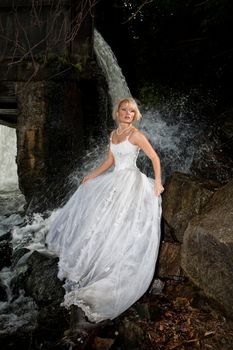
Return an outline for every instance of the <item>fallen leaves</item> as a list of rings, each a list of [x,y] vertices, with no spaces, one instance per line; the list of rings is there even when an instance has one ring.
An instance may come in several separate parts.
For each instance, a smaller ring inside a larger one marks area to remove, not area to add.
[[[189,293],[189,289],[185,291],[185,282],[178,282],[170,281],[168,289],[164,291],[161,295],[145,297],[140,301],[141,304],[145,303],[148,305],[144,308],[148,310],[146,319],[142,317],[138,319],[132,313],[132,318],[134,317],[134,322],[138,322],[146,335],[147,343],[141,342],[141,349],[152,350],[152,349],[161,350],[207,349],[219,350],[232,349],[229,347],[233,342],[232,326],[226,324],[225,318],[208,304],[208,300],[202,301],[202,307],[193,307],[193,293]],[[154,316],[155,311],[159,317]],[[151,320],[150,315],[154,315]],[[136,307],[136,310],[141,309]]]
[[[87,350],[115,350],[119,349],[162,350],[232,350],[233,338],[233,326],[213,306],[207,299],[202,299],[202,295],[197,294],[195,287],[188,281],[176,281],[166,280],[166,285],[163,291],[160,295],[153,295],[149,293],[142,298],[121,316],[115,320],[107,327],[102,328],[89,338],[88,347],[81,348]],[[77,350],[82,349],[76,345],[73,350]]]

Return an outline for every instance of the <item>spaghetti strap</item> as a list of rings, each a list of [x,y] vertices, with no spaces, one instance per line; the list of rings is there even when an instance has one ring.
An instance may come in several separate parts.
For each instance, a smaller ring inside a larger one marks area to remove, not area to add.
[[[112,137],[114,130],[110,133],[110,137],[109,138],[111,143],[112,141]]]
[[[134,130],[131,130],[129,134],[126,136],[126,140],[128,140],[131,135],[133,134]]]

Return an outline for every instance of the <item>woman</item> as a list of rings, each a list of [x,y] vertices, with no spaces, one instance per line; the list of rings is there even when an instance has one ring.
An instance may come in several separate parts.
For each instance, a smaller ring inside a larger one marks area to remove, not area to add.
[[[49,248],[57,253],[59,257],[59,271],[58,278],[66,280],[64,287],[66,292],[62,305],[68,308],[72,305],[76,305],[83,310],[89,321],[97,323],[107,319],[114,319],[128,308],[146,292],[152,280],[160,242],[161,194],[164,189],[161,183],[160,159],[145,136],[133,126],[133,122],[140,119],[141,115],[134,99],[126,98],[119,101],[113,112],[113,117],[116,121],[118,126],[111,134],[107,158],[100,166],[84,178],[81,185],[62,209],[52,225],[46,239]],[[155,175],[155,180],[147,177],[135,165],[140,148],[151,159]],[[113,166],[113,171],[105,172]]]

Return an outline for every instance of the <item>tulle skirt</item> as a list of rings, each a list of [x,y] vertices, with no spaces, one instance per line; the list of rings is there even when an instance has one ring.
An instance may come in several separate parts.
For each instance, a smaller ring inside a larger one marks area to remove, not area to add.
[[[80,186],[64,207],[58,212],[46,238],[47,247],[59,256],[59,270],[58,277],[64,281],[65,295],[62,305],[68,308],[72,304],[81,307],[90,321],[99,322],[108,319],[113,319],[126,310],[146,292],[153,278],[158,252],[160,240],[161,198],[154,195],[154,180],[147,177],[135,167],[106,173]]]

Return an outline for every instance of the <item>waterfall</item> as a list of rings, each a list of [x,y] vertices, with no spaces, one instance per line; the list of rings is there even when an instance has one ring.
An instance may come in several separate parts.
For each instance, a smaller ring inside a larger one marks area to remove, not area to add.
[[[99,32],[95,28],[94,33],[94,53],[95,51],[97,61],[103,72],[106,78],[108,84],[110,97],[111,95],[112,105],[114,106],[117,100],[124,97],[131,96],[131,94],[121,69],[118,64],[117,60],[111,48],[103,38]]]
[[[9,190],[18,188],[18,180],[16,160],[17,147],[16,146],[16,129],[12,128],[6,126],[0,125],[0,151],[1,149],[0,156],[0,190]]]

